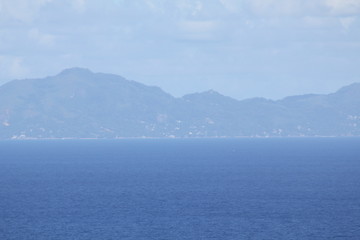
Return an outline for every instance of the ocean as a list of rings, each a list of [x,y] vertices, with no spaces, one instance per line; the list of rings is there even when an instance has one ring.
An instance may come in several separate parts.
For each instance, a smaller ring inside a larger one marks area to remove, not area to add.
[[[360,240],[360,138],[245,138],[241,139],[144,139],[122,140],[58,140],[0,141],[0,240],[128,240],[199,240],[203,239],[238,240],[246,239],[257,240],[302,240],[306,239],[317,240]]]

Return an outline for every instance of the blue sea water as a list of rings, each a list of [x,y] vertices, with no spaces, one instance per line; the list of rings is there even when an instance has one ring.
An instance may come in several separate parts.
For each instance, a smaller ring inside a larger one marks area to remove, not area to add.
[[[233,240],[249,239],[260,240],[325,239],[360,240],[360,138],[280,138],[276,139],[231,139],[107,140],[0,141],[0,240],[7,240],[96,240],[114,240],[119,239],[150,240],[210,239]]]

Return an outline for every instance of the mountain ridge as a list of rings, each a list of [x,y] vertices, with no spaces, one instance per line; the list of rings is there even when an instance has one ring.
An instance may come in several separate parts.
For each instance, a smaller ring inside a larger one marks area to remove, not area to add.
[[[114,74],[94,73],[88,69],[80,68],[63,69],[58,75],[37,79],[15,80],[0,86],[0,139],[95,138],[166,137],[290,137],[311,136],[360,136],[360,101],[357,96],[360,96],[360,83],[355,83],[344,87],[333,93],[327,94],[308,94],[286,97],[277,101],[261,98],[255,98],[240,100],[225,96],[213,90],[197,93],[187,94],[177,99],[156,86],[149,86]]]

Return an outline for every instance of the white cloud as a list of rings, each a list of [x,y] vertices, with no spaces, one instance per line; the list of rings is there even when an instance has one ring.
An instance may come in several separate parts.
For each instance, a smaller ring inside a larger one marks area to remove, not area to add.
[[[330,12],[333,14],[338,15],[346,14],[344,15],[360,14],[360,0],[325,0],[325,4],[330,8]]]
[[[29,72],[24,63],[24,59],[22,57],[14,56],[0,55],[0,76],[1,78],[10,79],[21,78],[26,77]]]
[[[217,25],[217,23],[212,21],[184,21],[180,23],[181,28],[184,30],[191,32],[207,32],[211,31],[215,29]]]
[[[164,0],[113,0],[113,3],[122,6],[130,6],[129,11],[133,8],[147,9],[157,13],[164,13],[178,17],[186,18],[197,17],[204,17],[209,19],[223,16],[224,10],[228,13],[238,14],[239,16],[266,17],[279,17],[286,16],[303,17],[310,16],[314,17],[323,16],[347,14],[360,14],[360,0],[174,0],[170,1]],[[86,1],[84,0],[70,0],[73,1]]]
[[[145,4],[152,10],[157,11],[161,10],[161,7],[160,7],[155,3],[151,0],[144,0]]]
[[[85,10],[86,4],[86,0],[71,0],[72,5],[74,9],[80,12],[83,12]]]
[[[10,66],[10,73],[11,75],[21,77],[26,76],[26,75],[28,71],[23,65],[23,58],[17,57],[15,57],[12,62]]]
[[[252,0],[247,2],[256,14],[263,15],[292,15],[297,14],[303,10],[303,7],[304,1],[298,0]]]
[[[218,29],[219,23],[215,21],[183,21],[179,22],[179,28],[185,38],[197,40],[210,40],[214,38],[215,36],[215,31]]]
[[[340,22],[343,27],[347,30],[351,27],[351,25],[355,22],[357,18],[353,16],[354,17],[344,17],[339,19]]]
[[[219,0],[223,5],[227,9],[231,11],[235,12],[240,9],[246,9],[248,14],[253,14],[263,16],[280,16],[284,15],[289,16],[322,16],[330,14],[335,15],[349,15],[360,14],[360,0]]]
[[[50,46],[54,45],[55,41],[55,37],[53,35],[40,32],[39,29],[35,28],[28,30],[28,34],[29,38],[33,40],[39,44],[43,46]]]
[[[32,22],[42,8],[48,4],[54,2],[58,2],[59,3],[64,0],[0,0],[0,20],[16,20],[27,23]],[[67,0],[67,3],[71,5],[73,9],[79,12],[83,12],[86,6],[87,0]]]
[[[202,1],[193,1],[183,0],[179,0],[177,1],[176,2],[176,7],[184,14],[186,14],[190,16],[195,16],[199,14],[203,9],[203,5]]]
[[[18,20],[25,22],[29,22],[32,21],[36,14],[39,10],[41,7],[50,2],[54,0],[0,0],[0,15],[2,15],[2,19],[7,18]]]
[[[237,0],[219,0],[220,2],[225,8],[226,9],[231,12],[238,12],[241,7],[241,1]]]
[[[305,16],[303,19],[303,20],[307,26],[318,28],[329,26],[334,24],[334,21],[336,24],[336,20],[332,20],[334,19],[328,17],[310,16]]]

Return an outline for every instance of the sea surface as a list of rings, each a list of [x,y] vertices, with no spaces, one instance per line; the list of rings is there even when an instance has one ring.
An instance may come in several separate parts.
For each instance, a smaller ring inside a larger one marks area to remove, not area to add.
[[[0,141],[0,240],[116,240],[120,239],[143,240],[199,240],[204,239],[237,240],[245,239],[258,240],[290,240],[294,239],[329,240],[360,240],[360,138],[273,138],[269,139],[198,139],[90,140]]]

